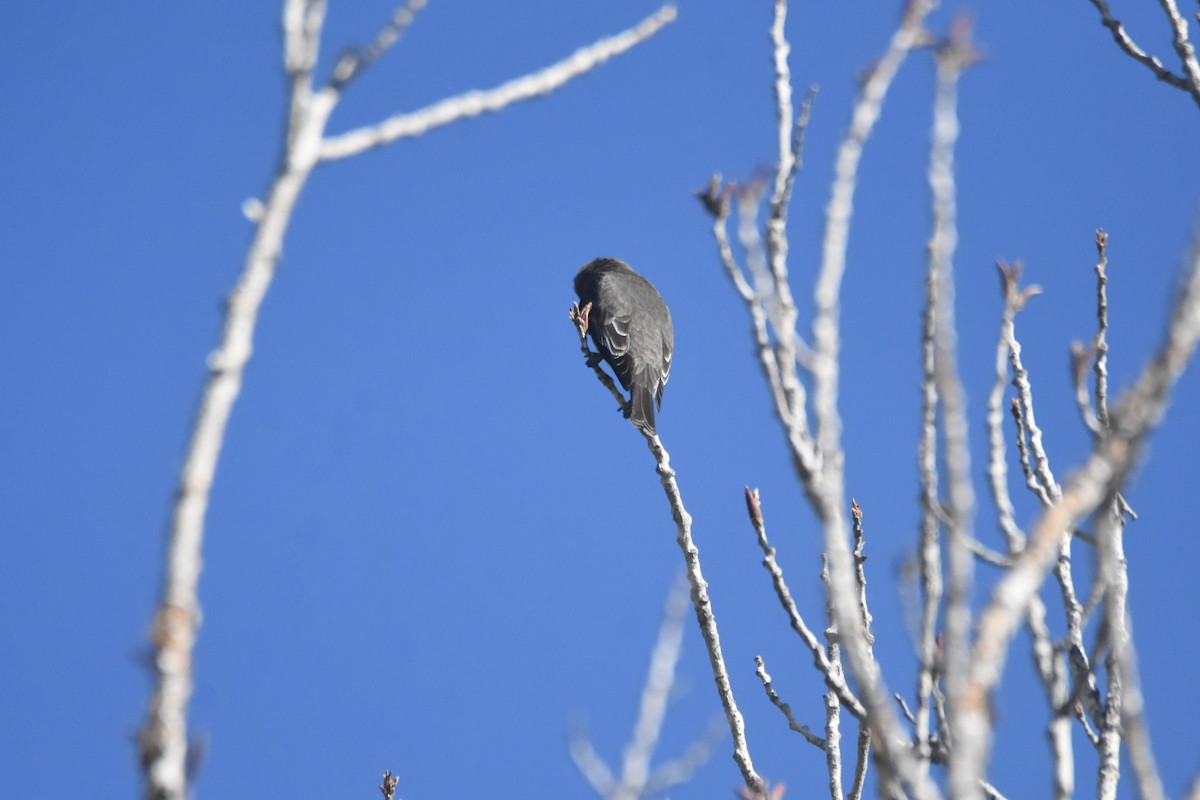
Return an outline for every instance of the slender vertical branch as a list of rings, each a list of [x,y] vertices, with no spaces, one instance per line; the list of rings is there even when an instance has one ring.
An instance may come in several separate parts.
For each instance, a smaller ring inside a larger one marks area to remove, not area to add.
[[[857,745],[855,772],[850,792],[847,796],[847,800],[861,800],[865,786],[867,770],[868,769],[871,740],[870,729],[860,721]]]
[[[1167,797],[1152,749],[1144,712],[1144,701],[1137,671],[1137,659],[1132,637],[1127,640],[1122,661],[1122,670],[1125,686],[1122,702],[1122,725],[1128,749],[1129,761],[1134,772],[1140,797],[1144,800],[1163,800]],[[1191,800],[1197,795],[1195,786],[1187,796]]]
[[[775,323],[777,342],[777,359],[788,406],[793,416],[807,417],[806,394],[796,372],[796,326],[798,314],[788,280],[788,240],[786,232],[787,214],[794,182],[801,165],[803,138],[811,110],[812,94],[808,95],[799,118],[793,118],[792,91],[788,57],[791,49],[784,32],[787,10],[787,0],[775,0],[771,35],[775,73],[774,89],[776,102],[778,159],[776,164],[774,184],[766,226],[767,255],[778,314]]]
[[[836,692],[829,690],[823,696],[826,709],[825,748],[829,792],[832,800],[844,800],[842,780],[840,716],[840,703]],[[829,660],[838,673],[842,672],[839,632],[832,605],[832,599],[827,599],[827,613],[828,624],[825,632]],[[829,576],[827,559],[822,558],[821,581],[828,586]],[[827,588],[827,598],[832,598]]]
[[[1126,622],[1127,572],[1123,546],[1123,519],[1117,507],[1114,491],[1096,514],[1095,536],[1097,541],[1098,565],[1107,589],[1105,596],[1105,635],[1108,641],[1108,655],[1106,660],[1107,684],[1103,715],[1100,726],[1099,769],[1097,785],[1097,800],[1115,800],[1120,773],[1120,748],[1124,733],[1122,728],[1123,700],[1125,692],[1125,663],[1129,637]]]
[[[708,585],[702,574],[699,553],[691,534],[691,517],[684,507],[675,472],[670,466],[669,457],[658,436],[644,433],[648,447],[656,460],[657,469],[677,526],[677,541],[684,556],[692,601],[713,672],[714,679],[734,743],[733,757],[741,772],[747,789],[761,793],[766,784],[754,769],[746,738],[743,718],[737,706],[728,673],[723,658],[717,624],[708,592]]]
[[[1107,338],[1108,324],[1107,275],[1106,271],[1107,263],[1106,251],[1108,236],[1103,230],[1096,230],[1096,241],[1098,258],[1095,270],[1097,278],[1097,311],[1098,325],[1094,340],[1095,361],[1093,367],[1097,422],[1101,431],[1107,432],[1110,427],[1108,408],[1108,372],[1107,367],[1108,345]]]
[[[852,115],[850,128],[839,147],[831,196],[827,204],[821,265],[814,293],[816,315],[813,324],[813,405],[821,470],[816,479],[807,482],[806,491],[824,525],[825,545],[830,567],[830,595],[842,641],[843,653],[858,683],[875,738],[881,784],[891,786],[899,779],[915,797],[933,797],[938,793],[906,747],[897,746],[905,738],[891,703],[891,695],[868,648],[857,609],[853,562],[847,542],[843,457],[840,441],[840,417],[838,412],[840,287],[844,272],[853,198],[863,146],[878,119],[887,90],[909,51],[925,38],[923,23],[933,4],[922,0],[909,3],[886,51],[865,79]]]
[[[863,83],[853,111],[850,126],[839,147],[835,162],[835,176],[826,209],[821,265],[814,294],[816,316],[813,323],[814,363],[814,409],[817,420],[818,443],[826,458],[832,458],[839,448],[840,428],[837,412],[840,292],[844,272],[858,168],[865,144],[881,114],[883,102],[895,76],[911,49],[924,39],[923,21],[935,4],[929,0],[913,0],[906,5],[901,23],[893,35],[885,53],[871,70]]]
[[[974,558],[968,544],[974,538],[972,527],[975,500],[971,480],[965,393],[958,370],[953,258],[957,243],[954,150],[959,131],[957,112],[957,87],[960,76],[975,57],[970,41],[970,24],[964,16],[954,22],[949,39],[936,51],[937,77],[929,171],[932,200],[933,232],[929,244],[930,272],[936,276],[935,380],[943,409],[942,416],[945,433],[944,456],[948,476],[947,533],[949,573],[942,668],[948,696],[949,728],[952,736],[957,729],[966,677],[971,619],[970,595],[973,580]],[[983,775],[983,762],[957,758],[957,751],[951,747],[950,784],[952,797],[971,797],[979,791],[978,784]]]
[[[675,683],[675,671],[681,654],[685,613],[688,600],[687,581],[680,576],[673,584],[669,593],[640,700],[638,715],[631,738],[623,753],[621,776],[614,798],[622,800],[635,800],[642,795],[650,776],[650,762],[656,750],[665,717],[670,692]]]
[[[684,556],[692,603],[709,658],[717,690],[734,743],[733,757],[741,772],[747,789],[752,793],[762,793],[765,784],[760,776],[755,772],[746,739],[744,721],[736,703],[721,649],[719,633],[707,584],[702,573],[699,552],[691,533],[692,518],[684,506],[675,471],[671,468],[669,455],[657,434],[641,431],[655,461],[657,470],[677,527],[677,542]],[[572,308],[570,316],[585,356],[585,363],[593,369],[602,383],[611,390],[611,380],[590,356],[587,339],[589,305],[581,309],[577,306]]]
[[[1021,291],[1019,284],[1021,268],[1019,261],[1011,265],[1001,261],[996,264],[1000,273],[1004,306],[995,359],[995,379],[989,396],[987,420],[989,443],[989,485],[996,506],[1000,528],[1005,538],[1010,559],[1015,558],[1025,546],[1026,536],[1017,526],[1007,480],[1002,403],[1008,376],[1010,343],[1015,343],[1015,317],[1029,299],[1040,291],[1036,286]],[[1052,709],[1058,709],[1066,703],[1069,694],[1063,657],[1055,650],[1046,622],[1046,608],[1036,594],[1030,601],[1026,624],[1031,634],[1034,663]],[[1054,795],[1057,800],[1066,800],[1074,795],[1074,760],[1069,717],[1055,713],[1046,727],[1054,758]],[[1019,401],[1013,402],[1023,463],[1031,476],[1021,420]]]
[[[922,404],[921,433],[918,449],[918,463],[920,474],[921,525],[917,551],[922,593],[922,606],[918,646],[920,662],[917,686],[917,708],[914,720],[915,732],[922,770],[927,772],[931,753],[930,721],[937,643],[937,622],[944,589],[940,532],[941,508],[938,485],[937,428],[938,394],[935,369],[939,279],[936,260],[931,259],[925,282],[926,293],[922,331]]]

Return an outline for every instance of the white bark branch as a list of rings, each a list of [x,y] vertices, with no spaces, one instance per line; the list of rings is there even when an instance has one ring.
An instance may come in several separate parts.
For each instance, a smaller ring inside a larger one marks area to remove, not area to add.
[[[1160,421],[1172,387],[1189,362],[1200,334],[1200,239],[1193,244],[1186,273],[1164,341],[1153,361],[1145,367],[1137,382],[1111,414],[1112,428],[1110,435],[1098,443],[1092,455],[1070,479],[1062,492],[1062,499],[1045,510],[1031,532],[1027,546],[1011,570],[998,583],[978,623],[978,634],[971,662],[969,682],[964,693],[964,711],[955,746],[972,750],[972,757],[982,763],[991,745],[989,697],[999,683],[1010,642],[1029,604],[1055,560],[1062,533],[1096,510],[1106,497],[1118,490],[1133,466],[1150,430]]]
[[[403,138],[414,138],[438,127],[460,120],[500,110],[514,103],[543,96],[647,39],[677,17],[675,6],[666,5],[633,28],[580,49],[565,59],[547,68],[510,81],[487,91],[472,91],[446,99],[414,112],[396,115],[375,125],[363,127],[323,140],[319,160],[331,161],[352,156]]]

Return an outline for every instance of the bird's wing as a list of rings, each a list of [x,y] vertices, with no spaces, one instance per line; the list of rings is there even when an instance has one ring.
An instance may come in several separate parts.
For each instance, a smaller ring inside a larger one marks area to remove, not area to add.
[[[665,385],[668,379],[671,368],[673,352],[673,329],[669,326],[664,329],[662,343],[661,385]]]
[[[623,386],[628,389],[633,377],[632,363],[628,355],[630,347],[630,339],[631,317],[627,315],[612,315],[604,313],[600,307],[593,307],[593,319],[598,326],[593,331],[599,333],[599,345]]]
[[[601,334],[604,345],[614,357],[622,358],[629,352],[630,340],[629,334],[631,318],[627,316],[611,315],[602,315],[601,324]]]

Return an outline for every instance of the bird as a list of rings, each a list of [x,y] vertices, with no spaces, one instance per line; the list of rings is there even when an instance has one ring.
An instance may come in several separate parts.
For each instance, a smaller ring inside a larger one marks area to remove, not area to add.
[[[604,257],[593,260],[580,269],[573,281],[580,307],[591,306],[588,316],[588,331],[602,359],[610,365],[624,389],[631,394],[626,415],[634,425],[649,435],[656,435],[655,410],[661,408],[662,395],[670,373],[674,340],[673,325],[669,309],[653,285],[624,262],[615,258]]]

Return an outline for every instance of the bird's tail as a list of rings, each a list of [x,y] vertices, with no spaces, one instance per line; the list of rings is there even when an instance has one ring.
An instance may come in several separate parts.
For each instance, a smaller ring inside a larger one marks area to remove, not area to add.
[[[637,427],[650,435],[655,435],[655,403],[654,394],[648,389],[635,383],[631,390],[631,409],[630,420]]]

